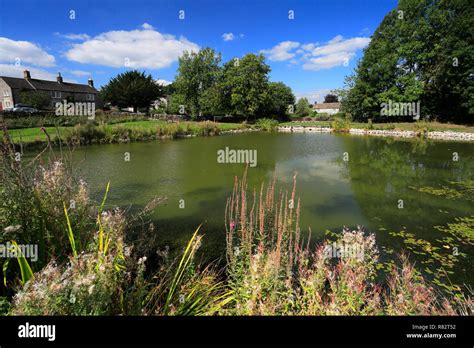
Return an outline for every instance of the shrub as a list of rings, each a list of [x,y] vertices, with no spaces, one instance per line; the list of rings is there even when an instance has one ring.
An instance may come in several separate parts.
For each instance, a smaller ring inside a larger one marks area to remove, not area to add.
[[[318,113],[314,115],[314,119],[320,121],[328,121],[333,119],[333,116],[326,113]]]
[[[260,129],[266,131],[275,131],[278,127],[279,123],[278,121],[274,119],[262,118],[263,119],[258,119],[255,124],[256,129]]]
[[[413,125],[418,137],[419,136],[425,137],[429,134],[427,133],[433,131],[433,128],[429,121],[423,120],[419,120],[421,121],[418,121]]]
[[[368,119],[368,120],[367,124],[366,129],[371,130],[375,129],[374,128],[374,126],[372,120],[373,119]]]
[[[338,133],[342,133],[349,132],[351,126],[350,122],[344,119],[339,118],[335,118],[334,121],[331,122],[331,127],[333,131],[334,132]]]
[[[33,270],[38,270],[53,258],[63,262],[70,251],[70,246],[66,234],[66,222],[64,218],[63,202],[68,207],[72,227],[76,232],[76,236],[79,248],[88,242],[88,230],[91,226],[90,217],[94,210],[90,204],[85,182],[80,180],[76,181],[72,177],[67,166],[52,154],[48,163],[39,165],[33,170],[30,166],[36,162],[15,161],[15,148],[5,139],[2,146],[2,155],[0,159],[2,188],[0,190],[0,225],[13,227],[0,235],[0,243],[12,240],[22,244],[38,244],[39,257],[37,262],[32,265]]]
[[[102,232],[96,231],[94,237],[94,242],[89,245],[90,251],[82,253],[71,259],[67,265],[57,265],[53,260],[43,269],[35,274],[33,279],[26,283],[23,289],[14,296],[11,315],[114,315],[123,313],[123,294],[122,285],[126,280],[125,266],[126,262],[123,240],[123,234],[125,223],[123,216],[119,211],[115,213],[107,213],[101,216],[101,226]],[[107,250],[100,251],[99,246],[99,232],[107,236],[106,242]]]
[[[90,144],[96,142],[101,142],[105,138],[106,134],[105,127],[103,126],[98,127],[92,122],[83,125],[81,124],[75,126],[71,129],[66,132],[65,138],[66,142],[74,144]]]
[[[187,128],[185,131],[186,134],[190,134],[193,133],[200,136],[210,136],[217,135],[221,132],[220,131],[217,125],[213,122],[209,121],[205,121],[197,124],[197,127],[194,132],[192,132],[191,127],[189,123],[185,123]]]

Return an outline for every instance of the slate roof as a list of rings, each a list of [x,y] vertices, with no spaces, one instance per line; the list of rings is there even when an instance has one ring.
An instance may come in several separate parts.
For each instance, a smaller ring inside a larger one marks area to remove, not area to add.
[[[0,76],[11,88],[19,89],[32,90],[59,91],[67,92],[80,93],[87,93],[96,94],[99,92],[94,88],[88,85],[71,83],[66,82],[60,83],[56,81],[51,81],[36,79],[29,79],[9,77],[4,76]]]
[[[340,103],[320,103],[318,104],[314,104],[313,108],[316,109],[339,109],[340,107]]]

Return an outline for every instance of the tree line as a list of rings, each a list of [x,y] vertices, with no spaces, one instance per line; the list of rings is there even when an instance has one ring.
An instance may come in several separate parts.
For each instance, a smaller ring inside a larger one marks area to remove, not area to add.
[[[381,116],[381,104],[390,102],[421,103],[421,118],[436,119],[440,121],[465,122],[472,123],[474,111],[474,8],[471,0],[400,0],[397,7],[388,13],[374,33],[370,42],[353,74],[346,79],[346,88],[342,95],[343,110],[351,114],[355,120],[364,121],[371,119],[379,121],[390,121],[390,117]]]
[[[173,114],[186,114],[195,118],[202,116],[230,115],[254,119],[264,117],[270,117],[281,118],[292,112],[291,106],[295,104],[295,97],[290,87],[281,82],[273,82],[269,80],[270,67],[265,63],[264,55],[248,54],[241,58],[234,58],[222,65],[221,55],[210,48],[205,48],[195,52],[185,52],[179,59],[179,64],[175,81],[167,86],[159,86],[150,75],[136,71],[129,71],[112,78],[109,82],[100,92],[104,100],[120,107],[148,108],[153,100],[166,97],[167,101],[166,112]]]

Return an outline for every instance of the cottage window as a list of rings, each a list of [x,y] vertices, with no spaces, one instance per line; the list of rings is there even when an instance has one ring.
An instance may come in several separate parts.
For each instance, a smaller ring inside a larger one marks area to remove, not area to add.
[[[94,94],[87,94],[86,97],[87,100],[92,100],[93,102],[94,98]]]
[[[3,96],[8,97],[9,95],[9,91],[6,89],[4,89],[3,92]]]
[[[52,97],[55,98],[61,98],[61,92],[59,91],[52,91]]]

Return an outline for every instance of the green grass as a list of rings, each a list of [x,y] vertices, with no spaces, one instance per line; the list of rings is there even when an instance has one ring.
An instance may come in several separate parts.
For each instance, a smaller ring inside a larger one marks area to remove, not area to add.
[[[9,130],[10,135],[14,143],[21,143],[26,144],[36,142],[47,142],[47,137],[40,127],[34,127],[32,128],[26,128]],[[163,128],[175,127],[177,123],[170,123],[160,120],[153,120],[149,121],[144,121],[126,122],[114,124],[107,124],[105,129],[111,129],[119,127],[125,127],[126,129],[143,130],[153,130],[159,126]],[[58,133],[62,139],[72,127],[44,127],[44,128],[51,138],[53,140],[57,139]],[[222,131],[241,129],[242,125],[238,123],[216,123],[218,128]],[[183,127],[189,126],[191,130],[198,130],[200,122],[180,122],[179,124]]]
[[[9,133],[14,143],[29,143],[38,141],[43,142],[47,141],[47,137],[40,127],[36,127],[32,128],[28,128],[18,129],[9,130]],[[57,131],[55,127],[43,127],[54,140],[58,131],[61,136],[66,129],[71,127],[57,127]]]
[[[434,122],[429,122],[427,124],[431,131],[442,131],[465,132],[474,132],[474,126],[470,126],[453,124]],[[391,130],[412,131],[416,131],[417,123],[405,122],[399,122],[397,123],[372,123],[373,129],[382,130]],[[281,123],[280,126],[288,126],[323,127],[330,127],[332,121],[296,121],[290,122]],[[351,122],[351,128],[366,129],[368,128],[368,123]]]

